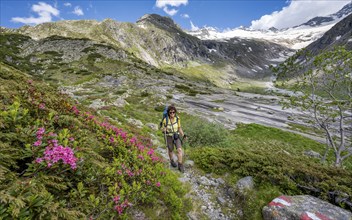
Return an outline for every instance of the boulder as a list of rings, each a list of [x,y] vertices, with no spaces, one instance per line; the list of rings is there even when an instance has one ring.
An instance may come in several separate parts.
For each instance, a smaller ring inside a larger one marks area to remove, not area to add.
[[[128,121],[127,122],[139,128],[142,128],[143,124],[140,120],[130,118],[126,120]]]
[[[225,181],[221,178],[217,178],[216,181],[217,183],[221,184],[225,184]]]
[[[246,176],[248,177],[245,177],[239,180],[236,184],[236,189],[238,189],[238,191],[242,192],[248,190],[252,190],[254,187],[254,182],[252,177],[250,176]]]
[[[129,105],[129,104],[124,98],[120,97],[118,98],[113,102],[111,104],[117,107],[124,107],[125,105]]]
[[[263,208],[262,212],[264,220],[329,220],[352,220],[352,213],[346,210],[336,206],[312,196],[306,195],[301,195],[299,196],[282,196],[278,197],[271,201],[268,205]]]
[[[238,197],[238,196],[245,197],[246,195],[246,191],[251,190],[253,190],[254,186],[254,182],[252,177],[251,176],[247,176],[237,181],[236,185],[232,187],[229,187],[226,191],[226,193],[230,198],[234,199]]]
[[[190,168],[194,167],[194,161],[190,160],[186,160],[184,163],[184,165],[186,168]]]
[[[93,100],[91,104],[90,103],[89,107],[95,109],[99,109],[105,106],[105,102],[100,99],[95,99],[97,100]]]
[[[218,203],[223,206],[224,205],[226,204],[226,201],[223,197],[219,196],[217,198]]]
[[[316,152],[312,150],[308,150],[310,151],[305,151],[304,154],[309,157],[314,158],[321,158],[321,157],[320,153]]]
[[[204,176],[202,176],[197,180],[198,184],[207,186],[211,186],[212,185],[211,180]]]
[[[157,124],[152,123],[148,123],[145,125],[153,130],[157,131],[159,128]]]

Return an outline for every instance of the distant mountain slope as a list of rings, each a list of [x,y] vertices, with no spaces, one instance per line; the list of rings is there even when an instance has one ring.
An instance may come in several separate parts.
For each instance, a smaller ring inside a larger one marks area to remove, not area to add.
[[[352,14],[351,14],[339,22],[335,25],[328,31],[318,40],[310,44],[306,49],[310,51],[314,54],[317,54],[326,49],[331,49],[335,46],[345,46],[347,49],[352,50]]]
[[[330,22],[339,21],[345,17],[352,13],[352,2],[343,7],[342,9],[335,13],[327,16],[320,16],[313,18],[306,22],[300,25],[301,26],[310,26],[314,27],[315,26],[319,26],[323,24],[324,23]]]
[[[135,23],[137,24],[119,22],[109,19],[100,22],[88,20],[80,21],[62,21],[51,23],[45,23],[32,27],[27,26],[17,29],[3,29],[4,32],[11,33],[17,33],[29,36],[37,40],[55,35],[73,38],[85,38],[105,44],[109,44],[123,49],[150,64],[160,68],[173,68],[183,72],[189,75],[208,80],[219,86],[226,87],[230,86],[231,82],[239,78],[261,78],[269,74],[268,67],[287,56],[292,51],[285,47],[265,40],[241,39],[233,39],[227,42],[211,41],[203,41],[182,31],[170,18],[153,14],[144,16]]]
[[[299,49],[303,48],[318,39],[326,32],[330,29],[337,23],[345,17],[352,13],[352,2],[343,7],[342,9],[335,13],[327,16],[320,17],[316,17],[300,25],[293,27],[279,30],[273,27],[268,30],[255,30],[241,27],[237,28],[227,31],[220,32],[214,28],[208,27],[200,29],[196,31],[192,31],[188,32],[190,34],[199,38],[203,40],[216,40],[225,41],[235,37],[249,39],[263,39],[283,45],[293,49]]]
[[[203,40],[209,40],[226,41],[232,38],[251,39],[260,39],[265,40],[279,44],[292,49],[300,49],[308,45],[312,42],[320,37],[333,26],[333,24],[329,24],[324,26],[312,27],[302,26],[294,28],[279,30],[272,28],[269,30],[255,30],[247,28],[236,28],[229,31],[219,32],[213,28],[204,28],[197,31],[187,32],[190,34],[199,38]]]
[[[301,74],[309,69],[315,68],[312,62],[316,56],[325,52],[330,51],[334,49],[339,46],[345,47],[347,51],[352,51],[352,14],[351,14],[336,24],[319,39],[312,43],[303,50],[298,52],[282,64],[282,67],[288,64],[289,65],[293,63],[300,65],[296,69],[288,74],[282,73],[278,75],[278,79],[295,78]]]

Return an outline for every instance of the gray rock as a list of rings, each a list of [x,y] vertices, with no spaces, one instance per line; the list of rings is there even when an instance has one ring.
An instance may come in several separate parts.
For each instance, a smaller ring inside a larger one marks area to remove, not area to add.
[[[190,168],[194,167],[194,161],[190,160],[186,160],[184,163],[184,165],[186,168]]]
[[[237,189],[241,192],[243,192],[247,190],[252,190],[254,187],[254,182],[252,177],[250,176],[246,176],[248,177],[245,177],[239,180],[236,184],[236,189]]]
[[[212,185],[210,180],[206,177],[204,176],[203,176],[199,178],[198,182],[200,185],[211,186]]]
[[[89,106],[91,108],[96,109],[100,109],[100,108],[105,106],[105,102],[100,99],[97,99],[93,101]]]
[[[218,201],[220,205],[225,205],[226,204],[226,200],[223,198],[219,196],[217,197],[217,201]]]
[[[178,178],[180,182],[187,183],[185,182],[190,182],[190,178],[186,177],[180,177],[182,178]]]
[[[187,216],[189,220],[198,220],[198,219],[195,213],[187,213]]]
[[[153,146],[159,146],[160,144],[159,140],[155,139],[152,139],[152,142]]]
[[[155,130],[155,131],[159,129],[157,128],[159,128],[157,124],[152,123],[148,123],[145,125],[153,130]]]
[[[321,157],[320,153],[316,152],[312,150],[308,150],[310,151],[305,151],[304,154],[309,157],[314,158],[321,158]]]
[[[127,118],[128,123],[129,123],[139,128],[140,128],[144,125],[143,124],[140,120],[134,119],[130,119],[132,118],[128,119]]]
[[[112,103],[111,104],[117,107],[121,107],[121,108],[125,106],[125,105],[129,105],[129,104],[124,98],[120,97],[118,98]]]
[[[228,188],[226,192],[228,196],[232,199],[235,199],[236,197],[236,193],[234,189],[232,188]]]
[[[281,196],[276,198],[263,208],[262,212],[264,220],[285,220],[308,219],[320,219],[343,220],[352,220],[352,213],[346,210],[319,199],[315,197],[306,195],[302,195],[300,196]]]
[[[216,182],[220,184],[225,184],[225,182],[222,178],[218,178],[217,180],[216,178]]]

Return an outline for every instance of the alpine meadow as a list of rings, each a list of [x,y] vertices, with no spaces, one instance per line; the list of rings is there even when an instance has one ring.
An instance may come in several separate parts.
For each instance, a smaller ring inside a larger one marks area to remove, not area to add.
[[[77,2],[33,3],[32,11],[40,16],[25,18],[15,17],[10,21],[31,24],[13,28],[2,20],[0,40],[0,219],[127,219],[140,220],[163,219],[183,219],[306,220],[311,219],[352,220],[352,1],[330,14],[316,16],[290,27],[253,28],[262,20],[252,21],[252,26],[221,30],[207,26],[198,29],[191,21],[191,14],[176,13],[201,2],[157,0],[152,9],[170,15],[142,14],[136,22],[125,22],[106,17],[100,20],[90,19],[66,20],[62,9],[74,9],[70,16],[92,12],[97,2],[93,1],[85,8],[73,7]],[[193,30],[188,30],[176,22],[177,16],[190,21]],[[288,1],[286,10],[300,1]],[[4,1],[0,7],[10,7],[10,1]],[[278,16],[282,11],[263,18]],[[103,12],[95,9],[95,14]],[[54,16],[61,20],[53,21]]]

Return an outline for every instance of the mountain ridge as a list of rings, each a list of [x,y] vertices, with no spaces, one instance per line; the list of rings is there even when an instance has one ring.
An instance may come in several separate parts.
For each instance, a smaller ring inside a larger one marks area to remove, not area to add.
[[[314,42],[311,43],[306,49],[310,51],[315,55],[319,53],[320,51],[328,49],[332,49],[335,46],[345,46],[347,50],[352,50],[352,14],[350,14],[350,15],[346,17],[338,23],[336,24],[328,31],[318,40]]]
[[[289,28],[280,29],[280,30],[273,27],[267,30],[256,30],[248,28],[242,27],[236,28],[229,30],[220,32],[215,29],[211,27],[202,28],[196,31],[188,31],[188,33],[199,38],[203,40],[214,40],[225,41],[230,39],[236,37],[251,39],[265,39],[288,47],[292,49],[301,49],[307,46],[311,43],[320,38],[320,37],[337,23],[347,16],[352,13],[352,2],[347,4],[341,9],[337,12],[333,14],[326,16],[322,16],[313,18],[306,22],[296,26]]]
[[[337,12],[326,16],[318,16],[314,18],[313,18],[306,22],[298,26],[305,26],[303,25],[310,26],[317,26],[322,24],[323,23],[331,22],[333,21],[337,21],[337,22],[341,20],[345,17],[347,17],[351,12],[352,14],[352,2],[346,5],[341,9]]]
[[[135,23],[118,22],[111,19],[106,19],[100,22],[90,20],[74,21],[64,21],[41,24],[33,27],[25,27],[18,29],[3,29],[8,33],[17,33],[26,35],[36,40],[55,35],[74,38],[87,38],[100,43],[106,43],[124,49],[148,63],[159,68],[173,68],[186,74],[208,79],[218,86],[225,87],[231,87],[231,83],[239,78],[262,78],[268,76],[269,72],[268,67],[284,57],[288,56],[292,51],[282,46],[263,40],[233,39],[227,42],[211,41],[213,40],[203,41],[182,31],[170,18],[157,15],[145,15]]]

